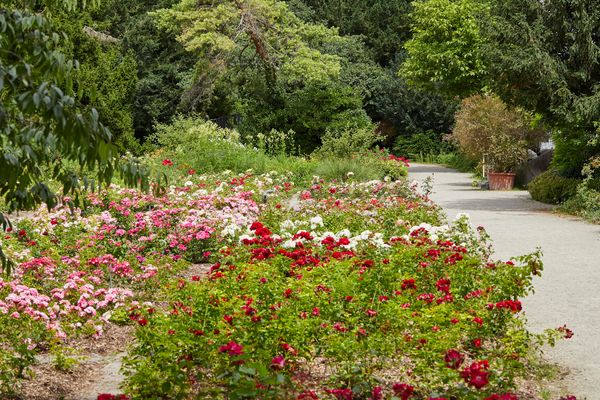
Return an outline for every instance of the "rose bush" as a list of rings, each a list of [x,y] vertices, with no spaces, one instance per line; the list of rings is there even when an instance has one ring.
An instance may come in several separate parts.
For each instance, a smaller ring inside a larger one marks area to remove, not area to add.
[[[260,175],[223,173],[209,176],[186,171],[158,196],[113,187],[88,196],[84,211],[61,206],[49,212],[43,208],[16,221],[14,228],[2,237],[2,246],[16,264],[13,274],[0,280],[0,382],[3,393],[13,391],[35,361],[35,355],[79,336],[100,337],[107,321],[134,324],[137,339],[126,361],[126,393],[135,399],[166,398],[393,398],[400,399],[438,397],[469,399],[510,397],[524,368],[524,359],[534,338],[524,329],[519,299],[531,289],[531,277],[542,270],[537,253],[507,262],[491,261],[485,230],[472,231],[465,216],[445,226],[440,209],[404,181],[326,182],[317,177],[307,187],[294,187],[292,176],[274,173]],[[210,273],[190,275],[194,262],[211,264]],[[566,327],[551,336],[567,335]],[[403,166],[404,160],[387,160]]]

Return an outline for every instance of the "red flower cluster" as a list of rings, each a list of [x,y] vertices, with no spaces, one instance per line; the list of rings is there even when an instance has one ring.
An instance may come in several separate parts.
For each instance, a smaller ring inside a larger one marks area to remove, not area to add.
[[[471,385],[478,389],[480,389],[489,383],[489,373],[488,371],[489,367],[489,363],[486,359],[481,361],[477,361],[473,363],[468,367],[461,372],[461,375],[467,384]]]
[[[520,301],[516,300],[504,300],[506,301],[501,301],[496,303],[495,306],[497,309],[509,309],[514,313],[518,312],[522,310],[522,305]]]
[[[383,388],[379,386],[377,386],[372,389],[372,397],[368,400],[383,400]]]
[[[277,370],[282,370],[285,366],[285,360],[284,356],[280,355],[273,357],[273,358],[271,362],[271,368]]]
[[[230,341],[227,345],[220,346],[219,349],[220,352],[226,352],[231,356],[238,356],[242,354],[243,354],[243,346],[242,346],[234,341]]]
[[[395,161],[403,163],[406,167],[409,167],[409,159],[399,156],[391,155],[386,158],[389,160]]]
[[[516,395],[508,393],[504,393],[506,394],[494,394],[490,396],[485,398],[485,400],[518,400],[518,398]]]
[[[340,388],[338,389],[330,389],[326,390],[326,392],[333,395],[339,400],[352,400],[353,396],[353,393],[351,389],[347,388]]]
[[[116,395],[107,393],[101,393],[103,394],[98,394],[97,399],[98,400],[129,400],[131,399],[127,396],[123,394]]]
[[[447,368],[457,369],[461,366],[464,360],[464,355],[463,355],[458,351],[454,349],[451,349],[446,352],[444,359],[446,364]]]
[[[402,400],[408,400],[414,393],[414,387],[410,385],[403,383],[395,383],[392,387],[393,392],[394,390],[394,395]]]
[[[564,332],[565,338],[568,339],[572,338],[574,336],[574,332],[570,329],[565,326],[567,325],[563,325],[562,327],[557,328],[559,332]]]
[[[169,159],[165,159],[162,161],[162,165],[165,166],[166,166],[170,167],[174,165],[172,161]]]

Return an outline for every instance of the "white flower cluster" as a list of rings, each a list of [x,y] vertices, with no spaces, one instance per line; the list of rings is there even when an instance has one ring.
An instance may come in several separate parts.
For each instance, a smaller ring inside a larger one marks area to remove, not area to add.
[[[446,238],[451,229],[448,225],[437,226],[433,226],[427,223],[421,223],[420,225],[411,227],[409,233],[411,234],[419,229],[423,229],[428,232],[429,237],[432,241],[436,241],[440,239]],[[402,238],[409,240],[409,235],[406,235]]]
[[[337,241],[342,238],[347,238],[350,244],[339,246],[347,250],[355,250],[361,243],[373,245],[381,249],[385,249],[391,247],[385,243],[383,234],[367,230],[357,235],[353,236],[349,230],[345,229],[336,233],[328,231],[320,232],[316,229],[325,227],[322,217],[317,215],[308,221],[297,221],[286,220],[281,223],[281,229],[283,237],[288,239],[281,246],[285,248],[295,248],[297,242],[307,242],[302,238],[292,239],[295,234],[303,230],[302,227],[310,228],[310,235],[314,238],[312,242],[317,243],[321,243],[325,238],[332,237]]]

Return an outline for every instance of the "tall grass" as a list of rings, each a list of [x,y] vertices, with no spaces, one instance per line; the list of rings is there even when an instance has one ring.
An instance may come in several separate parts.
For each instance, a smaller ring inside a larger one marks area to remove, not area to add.
[[[220,128],[216,124],[197,118],[179,118],[169,125],[158,125],[156,134],[151,138],[155,149],[146,159],[148,163],[156,169],[160,167],[162,160],[171,160],[178,168],[192,169],[199,173],[215,173],[227,170],[237,173],[251,170],[258,174],[272,171],[285,172],[293,172],[296,179],[304,179],[311,176],[314,168],[314,162],[300,157],[286,155],[284,151],[274,152],[270,149],[258,148],[242,143],[237,131]]]
[[[314,170],[314,174],[326,180],[331,180],[344,181],[348,180],[367,181],[382,178],[382,171],[379,169],[372,163],[365,162],[356,158],[325,158],[319,160]]]

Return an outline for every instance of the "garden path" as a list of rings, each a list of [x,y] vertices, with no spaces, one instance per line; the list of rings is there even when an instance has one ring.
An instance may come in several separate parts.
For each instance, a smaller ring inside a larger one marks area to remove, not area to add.
[[[600,226],[587,223],[580,220],[551,213],[551,207],[532,200],[527,191],[483,191],[471,187],[472,179],[469,174],[436,165],[413,164],[409,170],[409,180],[422,181],[433,174],[433,191],[430,197],[445,210],[450,220],[458,213],[468,213],[475,226],[484,226],[493,239],[496,257],[504,259],[534,251],[538,247],[542,247],[544,266],[543,277],[534,279],[535,293],[523,301],[530,331],[537,332],[565,324],[576,333],[572,339],[559,342],[555,348],[546,350],[546,359],[568,368],[567,387],[579,399],[600,400]]]

